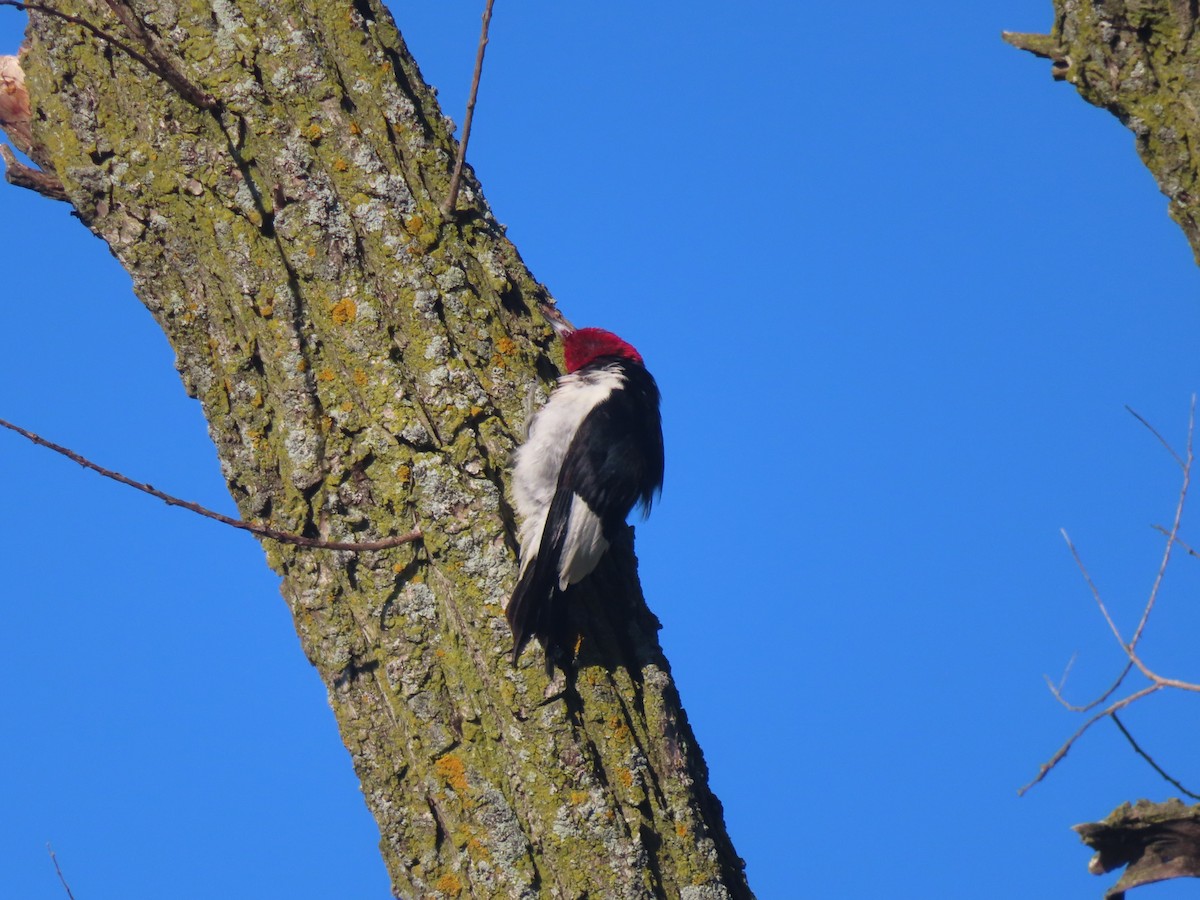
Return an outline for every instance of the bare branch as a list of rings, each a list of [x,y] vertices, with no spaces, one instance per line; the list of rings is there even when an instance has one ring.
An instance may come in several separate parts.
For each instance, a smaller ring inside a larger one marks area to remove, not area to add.
[[[235,519],[165,493],[146,483],[137,482],[117,472],[107,469],[68,449],[0,418],[0,426],[24,437],[34,443],[67,457],[78,464],[105,477],[153,496],[172,506],[180,507],[235,528],[283,543],[309,548],[355,552],[374,551],[388,549],[421,539],[423,535],[419,528],[404,534],[373,541],[353,542],[332,541],[307,537],[278,530],[267,526]]]
[[[1074,712],[1087,712],[1105,702],[1121,685],[1134,666],[1133,662],[1129,661],[1118,677],[1110,687],[1098,697],[1085,705],[1079,706],[1069,703],[1063,696],[1063,688],[1065,687],[1066,671],[1057,687],[1046,677],[1047,684],[1056,700],[1067,709]],[[1071,662],[1073,664],[1075,656],[1073,656]]]
[[[1135,649],[1155,604],[1179,530],[1185,505],[1193,459],[1193,445],[1196,399],[1193,394],[1189,414],[1185,460],[1181,462],[1183,475],[1174,518],[1155,580],[1141,618],[1128,646],[1131,657],[1143,672],[1148,672],[1134,654]],[[1179,461],[1179,456],[1172,451],[1172,455]]]
[[[468,99],[461,138],[447,198],[443,207],[444,214],[448,217],[454,214],[468,144],[471,130],[485,52],[488,41],[488,36],[494,0],[487,0],[482,19],[482,26],[473,75],[472,83]]]
[[[1175,460],[1178,465],[1184,467],[1184,461],[1165,438],[1143,417],[1128,405],[1125,405],[1125,409],[1146,428],[1150,431]],[[1189,444],[1190,442],[1190,427],[1189,429]],[[1193,400],[1193,409],[1194,407],[1194,398]]]
[[[1190,556],[1200,558],[1200,553],[1193,548],[1186,542],[1177,536],[1172,539]],[[1171,533],[1168,529],[1160,525],[1153,525],[1153,529],[1165,536],[1170,537]]]
[[[1068,739],[1050,759],[1040,767],[1038,775],[1031,781],[1018,790],[1018,796],[1022,796],[1046,777],[1053,768],[1067,755],[1079,738],[1091,728],[1098,721],[1163,688],[1163,684],[1154,683],[1110,705],[1100,712],[1091,717]]]
[[[58,877],[66,893],[69,900],[75,900],[74,896],[68,884],[60,867],[55,853],[49,841],[46,846]]]
[[[1141,748],[1128,730],[1123,724],[1115,712],[1111,717],[1114,722],[1136,753],[1143,757],[1158,774],[1179,791],[1193,799],[1200,800],[1200,796],[1188,790],[1178,781],[1165,772],[1148,753]]]
[[[145,50],[151,62],[146,66],[170,85],[186,101],[201,110],[211,110],[219,106],[219,101],[211,95],[194,85],[181,71],[176,60],[164,50],[158,40],[144,26],[136,13],[125,0],[105,0],[106,4],[125,28],[132,34]]]
[[[1074,706],[1063,698],[1062,691],[1070,665],[1058,686],[1046,679],[1051,692],[1059,703],[1076,712],[1087,712],[1104,703],[1120,688],[1134,667],[1150,681],[1149,685],[1109,705],[1089,718],[1040,769],[1037,777],[1018,792],[1021,796],[1039,782],[1065,757],[1074,744],[1093,724],[1106,716],[1111,717],[1136,751],[1146,759],[1157,772],[1181,790],[1198,799],[1166,774],[1138,745],[1116,716],[1116,712],[1149,695],[1167,687],[1200,693],[1200,685],[1158,675],[1142,661],[1136,649],[1157,600],[1175,544],[1196,555],[1178,536],[1186,502],[1194,456],[1194,440],[1196,399],[1193,395],[1189,415],[1186,451],[1182,458],[1147,421],[1127,406],[1128,411],[1155,435],[1181,467],[1183,474],[1174,517],[1170,529],[1153,526],[1167,538],[1162,557],[1138,624],[1129,643],[1125,642],[1086,566],[1066,532],[1062,531],[1064,539],[1091,592],[1104,619],[1127,657],[1127,663],[1110,688],[1085,706]]]
[[[1059,529],[1095,600],[1103,616],[1124,652],[1130,655],[1130,649],[1125,643],[1118,628],[1108,611],[1099,591],[1065,529]]]

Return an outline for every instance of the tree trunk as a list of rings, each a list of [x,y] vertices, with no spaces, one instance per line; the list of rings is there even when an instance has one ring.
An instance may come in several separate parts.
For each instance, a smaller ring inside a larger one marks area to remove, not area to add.
[[[555,341],[538,306],[551,303],[493,218],[468,170],[455,217],[441,214],[455,151],[450,128],[379,0],[238,0],[208,4],[114,0],[64,0],[55,7],[95,27],[33,11],[30,50],[23,60],[34,111],[34,157],[55,173],[83,222],[106,242],[132,276],[135,290],[168,335],[187,391],[202,402],[227,482],[244,518],[323,539],[370,540],[421,528],[423,541],[377,552],[316,551],[264,540],[307,655],[320,672],[372,813],[397,897],[752,897],[657,640],[657,623],[640,596],[631,540],[617,546],[575,603],[580,642],[573,672],[550,679],[535,648],[514,669],[502,605],[515,580],[514,522],[506,496],[508,455],[520,439],[529,394],[549,387]]]
[[[1197,32],[1198,0],[1054,0],[1055,24],[1049,35],[1006,33],[1004,37],[1010,44],[1051,60],[1054,78],[1072,83],[1084,99],[1113,113],[1135,133],[1138,152],[1169,199],[1169,214],[1181,226],[1200,263],[1200,158],[1193,154],[1200,152],[1200,36]],[[1086,148],[1070,148],[1069,152],[1084,152]]]

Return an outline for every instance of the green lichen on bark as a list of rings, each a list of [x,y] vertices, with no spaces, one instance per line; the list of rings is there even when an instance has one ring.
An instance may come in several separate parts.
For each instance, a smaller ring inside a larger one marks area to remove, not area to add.
[[[579,602],[580,656],[573,681],[551,686],[534,651],[513,669],[502,605],[515,575],[512,514],[505,499],[507,457],[516,444],[530,391],[546,391],[552,335],[537,308],[550,300],[495,221],[469,171],[452,221],[440,214],[455,149],[450,130],[386,11],[371,0],[223,0],[134,4],[140,20],[186,76],[220,101],[217,110],[198,110],[138,63],[73,24],[34,14],[27,68],[37,135],[84,223],[108,243],[173,345],[183,382],[204,408],[227,483],[244,516],[285,530],[340,540],[373,539],[421,527],[424,542],[371,553],[317,551],[264,542],[308,657],[319,670],[381,836],[381,847],[398,897],[750,897],[656,637],[657,624],[640,597],[631,542],[618,545]],[[129,40],[103,3],[69,0],[59,6]]]
[[[1169,214],[1182,228],[1200,263],[1200,159],[1193,148],[1200,148],[1200,38],[1197,34],[1197,8],[1195,0],[1054,0],[1055,22],[1050,35],[1005,35],[1014,45],[1054,59],[1054,77],[1071,82],[1088,102],[1109,110],[1134,132],[1138,152],[1169,199]]]
[[[1145,885],[1182,877],[1200,877],[1200,806],[1186,806],[1177,798],[1161,803],[1140,800],[1135,804],[1123,804],[1103,820],[1073,827],[1082,840],[1096,851],[1089,865],[1089,872],[1100,875],[1125,867],[1123,875],[1105,894],[1106,900],[1123,900],[1127,891]]]

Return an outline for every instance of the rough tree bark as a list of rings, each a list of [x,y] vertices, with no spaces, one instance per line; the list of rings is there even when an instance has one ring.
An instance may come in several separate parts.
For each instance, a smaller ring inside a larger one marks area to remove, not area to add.
[[[1073,84],[1085,100],[1114,114],[1134,132],[1138,152],[1169,200],[1168,213],[1181,226],[1200,264],[1200,33],[1196,32],[1200,14],[1199,0],[1054,0],[1054,26],[1049,34],[1005,33],[1004,37],[1011,45],[1051,60],[1053,77]],[[1130,888],[1170,878],[1200,875],[1200,807],[1185,808],[1175,799],[1159,805],[1140,800],[1136,807],[1120,806],[1104,821],[1075,826],[1083,840],[1098,851],[1089,869],[1098,875],[1128,865],[1125,875],[1105,896],[1117,900]]]
[[[1055,20],[1050,34],[1004,33],[1005,41],[1052,61],[1053,78],[1071,82],[1086,101],[1113,113],[1134,132],[1138,152],[1169,199],[1169,213],[1184,231],[1200,263],[1200,156],[1200,55],[1197,0],[1054,0]]]
[[[24,68],[33,106],[34,158],[57,176],[79,216],[129,270],[138,295],[167,333],[186,389],[202,402],[227,483],[244,517],[302,534],[345,540],[377,538],[421,528],[424,541],[370,554],[304,549],[263,541],[306,652],[326,683],[337,720],[382,837],[381,846],[397,897],[752,897],[657,640],[657,622],[643,604],[630,538],[578,599],[579,656],[573,677],[550,680],[535,649],[514,669],[506,658],[512,642],[500,608],[515,576],[512,514],[506,500],[506,460],[521,433],[528,393],[549,387],[554,341],[538,305],[551,302],[493,218],[469,171],[453,219],[441,214],[455,149],[449,127],[379,0],[222,0],[211,4],[140,0],[64,0],[46,3],[101,30],[33,10]]]

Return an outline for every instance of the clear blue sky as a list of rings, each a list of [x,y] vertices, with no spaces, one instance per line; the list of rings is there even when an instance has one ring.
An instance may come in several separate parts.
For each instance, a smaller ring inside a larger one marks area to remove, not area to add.
[[[1081,701],[1110,682],[1121,661],[1057,532],[1070,531],[1124,627],[1135,621],[1162,547],[1149,525],[1169,519],[1178,485],[1169,457],[1122,408],[1126,403],[1181,442],[1196,378],[1199,272],[1127,130],[1049,76],[1049,64],[1002,45],[999,31],[1048,29],[1051,0],[980,3],[498,3],[470,155],[498,217],[573,321],[614,329],[640,348],[664,389],[668,469],[664,498],[637,537],[645,588],[737,846],[759,897],[1098,898],[1109,881],[1086,874],[1087,851],[1068,828],[1132,799],[1173,794],[1103,722],[1031,796],[1015,794],[1078,723],[1043,687],[1077,654],[1068,690]],[[114,485],[0,433],[4,712],[0,758],[0,897],[61,900],[44,844],[52,841],[79,900],[388,897],[376,836],[317,677],[303,658],[273,576],[254,540]],[[6,267],[0,298],[0,413],[134,477],[231,511],[198,404],[184,397],[169,348],[108,251],[58,205],[0,184]],[[482,2],[403,4],[399,24],[451,117],[461,119]],[[1170,572],[1145,652],[1165,673],[1196,679],[1197,565],[1183,560]],[[1195,705],[1157,697],[1126,717],[1143,744],[1196,791]],[[16,50],[23,16],[0,9],[0,49]],[[1148,899],[1195,896],[1191,883],[1144,889]]]

